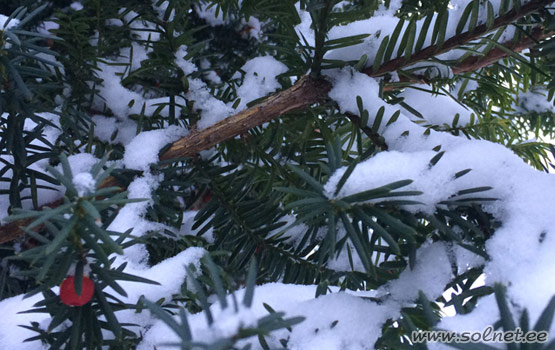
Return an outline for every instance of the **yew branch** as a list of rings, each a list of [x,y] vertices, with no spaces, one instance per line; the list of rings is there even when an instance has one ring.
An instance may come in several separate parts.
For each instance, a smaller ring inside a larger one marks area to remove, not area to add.
[[[473,31],[469,31],[452,37],[444,42],[441,46],[435,45],[431,45],[413,54],[409,60],[404,57],[399,57],[384,64],[374,73],[371,67],[364,70],[363,72],[372,76],[380,76],[390,72],[396,71],[400,69],[441,54],[462,46],[479,38],[484,35],[501,27],[508,25],[529,14],[537,11],[554,2],[553,0],[537,0],[531,1],[521,6],[518,10],[514,9],[501,16],[494,20],[492,27],[488,28],[486,24],[479,25]]]
[[[321,101],[327,100],[331,84],[323,78],[318,79],[306,76],[297,81],[293,86],[276,94],[271,96],[262,102],[239,113],[229,117],[210,127],[202,130],[193,132],[189,135],[174,142],[160,157],[161,161],[193,156],[222,142],[244,133],[253,128],[289,112],[296,110],[301,110]],[[553,3],[553,0],[539,0],[530,2],[522,6],[519,11],[513,10],[495,20],[493,27],[489,30],[483,25],[477,27],[474,31],[461,34],[446,41],[440,48],[433,45],[416,53],[408,60],[397,58],[386,63],[375,73],[368,69],[363,72],[374,77],[398,70],[463,45],[478,38],[490,31],[511,23],[520,18]],[[506,51],[496,48],[484,56],[469,57],[452,68],[454,75],[476,70],[489,65],[509,55]],[[553,36],[553,32],[547,33],[536,27],[530,36],[517,43],[510,42],[503,44],[512,51],[517,52],[535,46],[537,41]],[[19,220],[7,224],[0,227],[0,244],[16,239],[26,233],[20,228],[30,224],[29,220]],[[99,187],[109,187],[117,185],[117,180],[109,176]],[[58,200],[41,207],[58,207],[62,201]],[[356,116],[349,116],[353,122],[357,123]],[[371,139],[380,140],[373,133]],[[387,145],[378,144],[381,148],[386,149]]]

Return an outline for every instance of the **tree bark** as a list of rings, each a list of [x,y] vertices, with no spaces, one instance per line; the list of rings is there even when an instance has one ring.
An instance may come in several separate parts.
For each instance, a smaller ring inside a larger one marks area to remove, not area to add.
[[[326,99],[331,86],[329,82],[323,79],[315,79],[305,76],[299,80],[290,88],[271,96],[262,102],[239,113],[225,119],[212,126],[193,133],[174,142],[160,157],[161,161],[184,157],[189,157],[197,154],[201,151],[208,149],[224,141],[232,138],[288,112],[306,108],[313,104]]]

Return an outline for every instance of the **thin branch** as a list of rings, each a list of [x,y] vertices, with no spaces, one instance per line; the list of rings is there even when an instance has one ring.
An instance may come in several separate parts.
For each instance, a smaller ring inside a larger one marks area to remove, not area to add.
[[[465,59],[452,69],[453,74],[459,74],[477,70],[490,65],[508,56],[507,51],[500,48],[494,48],[484,56],[471,56]],[[524,37],[518,42],[510,41],[502,45],[509,50],[516,53],[532,47],[542,40],[555,36],[555,31],[546,32],[539,27],[532,30],[529,36]]]
[[[326,99],[328,93],[331,88],[331,84],[325,80],[321,79],[315,79],[305,76],[290,88],[274,95],[254,106],[235,115],[229,117],[212,126],[193,133],[173,143],[160,157],[161,161],[185,157],[189,157],[198,154],[200,151],[208,149],[224,141],[246,132],[251,129],[291,111],[303,109],[308,107],[313,104]]]
[[[489,66],[510,55],[507,50],[517,53],[535,46],[541,41],[555,36],[555,31],[545,32],[541,27],[536,27],[526,36],[517,42],[510,40],[502,44],[506,51],[498,47],[492,49],[482,56],[478,55],[469,56],[451,68],[453,74],[456,75],[479,70],[480,69]],[[415,84],[425,84],[429,83],[428,79],[421,75],[414,74],[414,75],[405,74],[399,76],[399,83],[386,84],[383,91],[391,91],[402,88],[406,85]]]
[[[427,47],[418,52],[413,54],[409,60],[404,57],[399,57],[384,64],[379,68],[377,72],[373,72],[371,67],[364,70],[364,73],[375,77],[383,75],[414,64],[420,61],[423,61],[435,56],[445,53],[477,39],[486,34],[504,26],[508,25],[529,14],[537,11],[554,2],[553,0],[538,0],[531,1],[521,6],[519,10],[513,9],[504,15],[497,18],[490,29],[486,24],[479,25],[473,31],[469,31],[452,37],[444,42],[441,46],[433,45]]]

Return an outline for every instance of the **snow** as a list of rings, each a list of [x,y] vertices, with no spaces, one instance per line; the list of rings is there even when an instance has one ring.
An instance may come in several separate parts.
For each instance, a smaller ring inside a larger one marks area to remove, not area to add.
[[[196,236],[201,228],[201,226],[194,231],[192,228],[195,222],[194,218],[199,212],[195,210],[190,210],[183,213],[182,225],[180,229],[178,234],[184,236]],[[215,239],[213,233],[213,228],[211,227],[203,233],[202,237],[206,239],[208,243],[213,243]]]
[[[0,312],[3,316],[0,320],[0,349],[7,349],[36,350],[46,350],[47,347],[37,342],[22,342],[26,339],[37,335],[35,332],[18,326],[19,325],[28,325],[32,322],[37,322],[42,325],[47,325],[50,320],[49,316],[45,314],[27,313],[20,313],[21,311],[31,309],[34,304],[42,300],[42,295],[40,294],[26,299],[21,295],[5,299],[0,302]]]
[[[89,193],[93,193],[96,188],[96,181],[90,173],[86,172],[82,172],[75,175],[74,174],[73,183],[77,191],[79,196],[82,197]]]
[[[261,57],[257,57],[248,61],[242,66],[241,70],[245,72],[243,79],[243,84],[238,88],[237,92],[238,98],[240,98],[241,102],[237,108],[239,110],[246,108],[247,103],[270,94],[282,86],[277,81],[275,77],[288,71],[287,66],[270,56],[263,56]]]
[[[18,25],[20,21],[17,19],[12,19],[8,22],[9,17],[2,14],[0,14],[0,31],[5,31],[3,30],[9,29]]]
[[[489,185],[492,189],[479,195],[498,199],[483,208],[503,224],[486,243],[487,260],[457,245],[426,241],[417,250],[415,268],[404,270],[397,279],[369,292],[356,291],[340,292],[334,287],[329,294],[315,298],[316,286],[269,283],[257,286],[252,307],[224,308],[211,296],[211,310],[217,322],[209,326],[203,313],[188,315],[195,340],[209,342],[236,334],[241,328],[255,325],[258,319],[268,314],[263,302],[284,313],[285,317],[304,316],[306,320],[291,329],[274,331],[267,339],[271,347],[280,347],[279,339],[288,339],[288,348],[308,350],[371,349],[380,335],[384,321],[399,318],[401,307],[413,306],[420,290],[432,301],[443,294],[446,286],[454,277],[451,264],[455,262],[459,273],[484,265],[485,284],[490,286],[499,281],[506,285],[511,307],[516,314],[527,307],[532,320],[536,320],[552,296],[555,277],[553,258],[555,239],[552,210],[555,205],[555,176],[533,170],[510,150],[498,144],[429,130],[425,127],[451,125],[458,114],[458,126],[464,126],[472,120],[473,111],[459,104],[446,94],[432,94],[416,89],[407,89],[400,93],[405,102],[422,114],[423,120],[400,106],[389,105],[379,98],[379,81],[349,68],[324,72],[333,86],[329,94],[343,113],[359,114],[358,95],[369,114],[369,126],[382,106],[386,111],[378,130],[390,148],[358,164],[340,191],[335,194],[338,182],[347,168],[338,169],[324,186],[324,195],[331,199],[340,198],[402,180],[412,180],[402,191],[422,191],[418,196],[395,197],[421,202],[401,208],[414,213],[433,214],[437,208],[446,208],[442,201],[463,197],[459,191]],[[135,42],[112,57],[107,57],[98,66],[98,77],[103,80],[92,106],[102,114],[93,115],[94,135],[99,141],[124,145],[125,151],[121,166],[143,172],[128,185],[128,198],[145,200],[126,204],[107,228],[118,233],[130,230],[133,237],[140,237],[152,231],[173,230],[178,236],[197,235],[192,228],[196,211],[185,211],[181,227],[177,230],[145,218],[163,176],[150,170],[159,160],[159,152],[164,146],[190,133],[185,127],[171,126],[137,133],[137,124],[129,116],[143,113],[145,117],[169,115],[169,97],[156,95],[133,86],[122,86],[122,78],[137,70],[153,50],[143,42]],[[216,98],[211,84],[222,84],[221,79],[206,60],[200,62],[205,80],[196,75],[198,68],[192,60],[186,60],[188,47],[182,44],[172,59],[188,78],[189,90],[176,98],[180,105],[190,104],[202,115],[195,128],[206,128],[245,108],[248,103],[281,89],[276,77],[288,72],[288,67],[270,55],[250,58],[233,77],[240,82],[235,92],[241,103],[234,109],[233,104]],[[188,278],[185,269],[190,263],[200,269],[200,259],[207,253],[203,248],[192,247],[153,266],[148,265],[148,251],[143,244],[135,244],[116,257],[115,265],[127,262],[126,272],[157,281],[161,285],[121,282],[127,294],[123,302],[136,303],[142,294],[151,301],[162,299],[168,301],[179,292]],[[401,0],[391,0],[389,8],[381,5],[373,17],[333,28],[329,34],[330,40],[349,35],[370,34],[361,44],[327,52],[326,59],[357,60],[364,54],[373,58],[384,36],[391,34],[397,23],[395,14],[401,5]],[[43,327],[48,324],[48,317],[41,314],[18,314],[40,300],[40,296],[25,299],[18,296],[0,301],[0,313],[5,316],[0,323],[0,348],[43,350],[39,342],[22,343],[23,339],[35,334],[16,325],[37,321]],[[138,349],[164,349],[163,344],[177,339],[167,326],[146,311],[125,310],[117,313],[119,321],[136,324],[144,337]],[[499,319],[494,296],[480,298],[477,308],[469,314],[443,318],[437,327],[452,330],[481,330]],[[96,182],[89,171],[99,161],[92,154],[80,153],[68,157],[79,196],[85,196],[94,190]],[[160,39],[154,23],[143,20],[131,10],[120,20],[109,20],[110,25],[130,24],[134,36],[140,41],[156,41]],[[544,89],[521,92],[513,108],[518,113],[553,111],[553,103],[546,100]],[[364,271],[355,249],[346,246],[326,267],[338,271],[351,271],[347,248],[352,250],[354,270]],[[294,216],[285,216],[286,225],[272,234],[282,234],[287,244],[296,244],[306,232],[307,226],[294,224]],[[40,113],[41,117],[54,124],[43,128],[44,141],[36,141],[35,146],[55,144],[61,133],[58,114]],[[216,16],[216,7],[201,2],[193,8],[210,26],[228,24],[221,11]],[[315,42],[310,15],[296,4],[301,21],[294,30],[311,45]],[[440,63],[421,62],[411,66],[423,74],[449,76],[453,73]],[[454,34],[461,11],[469,0],[452,0],[446,37]],[[240,28],[247,28],[245,38],[262,39],[262,25],[256,17],[240,20]],[[58,191],[39,190],[39,205],[60,197],[64,188],[57,186]],[[152,1],[155,14],[162,19],[170,2]],[[465,51],[455,50],[442,55],[440,59],[456,59]],[[507,28],[498,41],[503,42],[512,37],[515,28]],[[0,218],[6,217],[9,203],[0,200]],[[37,123],[27,118],[24,129],[28,133],[37,127]],[[29,167],[45,173],[46,160]],[[430,160],[438,155],[437,146],[444,154],[437,164],[431,165]],[[42,32],[58,28],[48,21],[42,24]],[[390,118],[400,108],[398,120],[386,126]],[[477,23],[485,22],[484,2]],[[215,242],[210,229],[204,236],[208,242]],[[76,12],[83,8],[79,1],[70,5]],[[369,293],[379,299],[379,303],[362,297]],[[471,168],[465,176],[456,178],[455,173]],[[4,27],[7,17],[0,14],[0,27]],[[338,224],[338,236],[343,237],[346,231]],[[240,300],[245,291],[241,288],[235,295]],[[245,340],[258,348],[257,339]],[[13,158],[2,156],[3,161],[13,163]],[[491,2],[497,11],[501,0]],[[8,183],[0,182],[0,189],[5,190]],[[338,4],[334,9],[340,12],[343,4]],[[14,19],[7,28],[18,24]],[[423,45],[431,44],[429,36]],[[326,234],[323,228],[317,237]]]
[[[104,82],[99,87],[99,98],[95,96],[94,105],[97,110],[103,110],[107,106],[120,121],[125,121],[130,114],[143,114],[148,117],[156,113],[167,117],[169,114],[170,97],[144,98],[143,94],[126,88],[121,85],[121,76],[124,72],[124,67],[120,66],[116,61],[109,64],[100,63],[98,75]],[[146,53],[144,56],[138,55],[141,50],[133,50],[133,62],[132,66],[140,66],[140,61],[146,59]],[[178,97],[176,103],[176,115],[180,115],[180,109],[179,105],[182,99]],[[125,53],[126,49],[121,52]]]
[[[207,326],[205,317],[202,313],[191,315],[189,320],[194,340],[212,342],[220,337],[233,334],[241,324],[246,325],[253,324],[253,319],[268,315],[268,311],[263,306],[264,302],[277,311],[284,311],[286,318],[301,315],[308,317],[305,321],[293,327],[291,334],[284,330],[277,332],[266,338],[270,347],[276,348],[280,347],[279,339],[289,338],[288,348],[294,350],[314,350],[318,349],[333,350],[363,348],[368,348],[377,340],[377,335],[367,331],[375,327],[379,327],[391,314],[386,313],[376,304],[345,293],[335,293],[314,299],[315,286],[307,286],[275,283],[271,283],[256,287],[252,308],[245,310],[241,308],[238,315],[230,319],[229,308],[222,311],[218,303],[210,307],[216,322],[211,328]],[[178,340],[162,322],[157,321],[154,325],[145,335],[143,342],[139,345],[138,350],[150,349],[154,346],[160,349],[168,349],[162,344]],[[236,293],[237,300],[242,300],[243,289]],[[258,346],[256,338],[249,341]],[[370,319],[366,315],[374,315]],[[313,336],[318,333],[318,337]]]
[[[38,122],[30,118],[25,119],[23,130],[27,133],[32,133],[45,121],[49,123],[42,128],[41,139],[35,138],[29,143],[33,146],[48,149],[55,144],[61,132],[58,114],[42,112],[35,115],[42,119]],[[53,185],[39,178],[36,179],[38,186],[47,186],[48,188],[37,187],[37,203],[39,206],[45,204],[50,203],[62,197],[65,190],[62,186]],[[68,157],[73,174],[77,174],[81,172],[88,172],[98,160],[90,154],[86,153],[79,153]],[[39,173],[48,174],[46,169],[49,164],[48,158],[36,161],[28,166],[29,168]],[[0,221],[8,216],[9,200],[2,200],[0,203]],[[25,199],[22,203],[24,209],[29,209],[33,207],[33,202],[29,199]],[[13,164],[14,160],[12,156],[2,155],[1,158],[6,164]],[[29,188],[25,188],[21,193],[22,198],[30,198],[31,192]],[[9,189],[10,183],[3,180],[0,184],[0,189],[5,190]],[[12,170],[10,169],[2,176],[11,179],[12,175]],[[5,119],[9,116],[5,113],[0,116],[0,119]],[[37,153],[45,152],[40,149],[35,151]],[[58,166],[58,170],[61,171],[61,166]]]
[[[513,106],[515,112],[521,114],[525,114],[531,112],[543,113],[550,112],[552,113],[554,110],[553,102],[547,100],[547,90],[539,88],[541,89],[530,90],[525,92],[521,92],[518,96],[517,102]]]
[[[152,5],[153,7],[157,13],[160,20],[163,20],[166,12],[170,3],[169,1],[165,1],[161,2],[158,0],[152,0]],[[174,20],[175,16],[175,10],[172,9],[172,10],[168,18],[168,22],[172,22]],[[156,4],[161,3],[158,5]]]
[[[197,69],[195,65],[189,60],[184,60],[185,56],[187,56],[187,48],[184,44],[177,49],[177,50],[175,54],[176,59],[175,60],[177,66],[181,68],[185,75],[189,75],[196,71]]]
[[[404,208],[408,210],[432,213],[440,201],[447,199],[461,190],[480,186],[491,186],[492,190],[485,192],[487,197],[498,198],[495,202],[485,205],[485,209],[503,223],[485,247],[490,259],[485,265],[486,284],[491,285],[496,282],[501,282],[508,286],[508,295],[512,303],[528,308],[532,320],[537,318],[553,294],[555,282],[555,268],[552,263],[552,252],[555,247],[555,234],[553,230],[551,209],[555,203],[555,194],[545,189],[555,187],[555,177],[551,174],[535,171],[511,151],[501,145],[485,141],[473,140],[433,131],[426,135],[423,128],[411,122],[409,117],[401,113],[400,119],[381,130],[390,150],[381,153],[358,165],[337,196],[341,197],[401,180],[412,179],[413,183],[403,189],[424,191],[422,195],[410,198],[424,203]],[[377,82],[358,73],[343,70],[341,76],[334,76],[335,84],[329,96],[337,101],[342,111],[357,113],[356,97],[341,91],[362,91],[364,107],[371,106],[370,119],[374,118],[372,113],[383,103],[375,94]],[[325,186],[326,194],[331,198],[345,167],[333,175]],[[429,161],[436,153],[431,149],[439,145],[445,154],[435,166],[429,167]],[[431,103],[422,113],[425,117],[435,113],[436,105]],[[473,169],[466,175],[456,179],[453,175],[463,169]],[[534,295],[533,301],[528,297]]]
[[[218,10],[218,5],[211,6],[208,4],[200,3],[202,4],[195,4],[194,6],[195,10],[199,17],[205,20],[209,25],[213,26],[217,26],[225,24],[227,22],[223,18],[223,13],[221,9]]]
[[[158,285],[122,281],[121,285],[126,291],[128,295],[127,299],[132,303],[136,303],[142,294],[149,300],[155,301],[164,298],[168,301],[171,300],[171,296],[180,292],[181,286],[186,280],[186,269],[191,263],[196,269],[200,269],[200,259],[207,253],[203,248],[195,247],[191,247],[181,252],[175,256],[167,259],[151,267],[147,267],[133,264],[125,270],[128,273],[136,275],[158,282]]]
[[[77,1],[75,2],[74,2],[70,4],[70,8],[75,11],[79,11],[83,9],[83,4],[82,6],[81,2]]]
[[[365,67],[371,67],[374,63],[372,59],[376,56],[381,43],[386,36],[391,38],[399,19],[394,15],[401,6],[402,1],[390,1],[389,7],[385,7],[382,3],[374,13],[372,17],[333,27],[328,34],[328,39],[332,40],[355,35],[368,35],[360,44],[328,51],[323,58],[332,60],[357,61],[365,54],[369,58]],[[455,36],[457,27],[462,13],[469,1],[463,0],[459,1],[451,1],[448,10],[448,17],[445,35],[446,39]],[[296,7],[302,22],[294,28],[300,38],[305,38],[309,46],[314,46],[314,32],[311,27],[312,21],[310,14],[306,11],[301,9],[297,2]],[[453,49],[436,57],[441,60],[456,60],[468,51],[461,49]],[[404,55],[398,52],[401,40],[409,25],[409,21],[405,21],[395,45],[391,59]],[[496,42],[504,43],[513,38],[515,31],[515,27],[507,26]],[[487,1],[481,1],[479,5],[480,9],[477,21],[478,25],[486,22],[487,16]],[[493,7],[495,16],[499,13],[499,6],[502,0],[489,0]],[[432,32],[430,28],[423,43],[423,47],[431,46]],[[424,24],[424,19],[415,22],[417,38]],[[431,22],[432,29],[437,19],[436,13]],[[467,31],[469,20],[463,29]],[[336,10],[342,8],[336,5]]]
[[[78,153],[80,154],[75,154],[68,157],[68,161],[69,161],[72,174],[86,173],[90,171],[92,168],[99,160],[91,154],[87,153]],[[61,171],[61,166],[57,169]]]
[[[52,35],[52,31],[59,29],[59,24],[53,21],[43,21],[37,29],[40,33],[50,35]]]
[[[463,126],[471,122],[472,114],[472,110],[460,104],[453,98],[445,93],[440,92],[436,95],[426,91],[418,90],[420,88],[428,90],[429,86],[420,85],[416,85],[414,89],[407,89],[398,96],[405,98],[403,102],[407,104],[418,111],[425,111],[425,121],[432,125],[452,125],[455,115],[459,115],[458,121],[456,125]],[[411,112],[403,108],[404,114],[408,116],[414,121],[420,118],[411,114]],[[441,106],[441,108],[429,108],[430,105]]]
[[[94,115],[91,119],[94,124],[94,136],[104,142],[110,142],[114,144],[120,144],[127,145],[136,136],[137,130],[137,125],[134,121],[130,120],[121,121],[116,118],[111,118],[100,115]]]
[[[190,90],[187,94],[187,98],[195,101],[194,108],[202,111],[202,117],[197,126],[200,130],[213,125],[231,115],[241,110],[245,109],[248,103],[254,100],[268,95],[281,87],[275,77],[288,71],[287,67],[282,63],[270,56],[263,56],[254,58],[248,61],[242,66],[241,70],[244,71],[243,83],[237,90],[237,96],[242,100],[235,110],[232,103],[225,103],[213,97],[209,91],[205,83],[198,79],[189,79]],[[235,79],[240,76],[238,71],[234,76]]]
[[[357,292],[348,293],[335,291],[315,299],[316,286],[310,286],[276,283],[269,283],[256,287],[252,307],[247,310],[241,308],[238,315],[230,318],[229,309],[222,310],[218,303],[213,304],[210,309],[213,314],[215,322],[212,326],[208,326],[202,313],[192,315],[188,318],[193,337],[197,341],[214,341],[220,337],[233,335],[241,324],[246,326],[253,323],[253,319],[263,317],[269,313],[262,305],[268,303],[274,310],[286,313],[284,318],[299,316],[306,317],[305,321],[293,327],[291,332],[284,330],[274,332],[266,339],[269,345],[276,348],[280,346],[279,339],[289,339],[288,348],[294,350],[314,350],[371,349],[381,333],[381,327],[387,319],[399,317],[402,306],[409,305],[421,289],[430,298],[437,298],[443,291],[443,287],[450,279],[450,270],[443,242],[424,245],[419,252],[419,268],[412,271],[408,270],[404,271],[398,280],[392,282],[379,289],[377,294],[383,296],[383,303],[378,303],[360,298]],[[165,343],[179,340],[163,322],[157,321],[146,333],[143,341],[138,348],[140,350],[153,348],[166,349]],[[435,274],[430,275],[430,268],[438,265],[437,256],[443,269]],[[236,300],[242,300],[244,290],[236,291]],[[255,348],[259,348],[257,339],[250,339]]]
[[[414,269],[405,269],[401,274],[398,279],[392,281],[383,287],[389,294],[391,298],[402,305],[407,305],[418,298],[418,292],[421,291],[430,298],[434,299],[443,293],[445,287],[452,277],[451,266],[448,258],[446,246],[443,242],[439,242],[433,243],[427,242],[418,249],[417,262]]]
[[[186,135],[188,130],[175,126],[171,126],[167,128],[141,132],[136,136],[127,144],[123,160],[125,167],[129,169],[148,171],[150,165],[158,162],[158,153],[164,146]],[[148,148],[144,146],[148,144]]]
[[[125,232],[131,229],[131,234],[136,237],[139,237],[150,231],[163,230],[166,225],[151,222],[143,218],[150,204],[149,200],[152,196],[152,192],[158,187],[161,178],[146,172],[143,176],[135,179],[128,187],[128,198],[133,199],[140,199],[143,201],[132,203],[128,203],[121,209],[116,217],[108,227],[108,230],[116,232]],[[145,266],[148,256],[146,248],[143,244],[135,244],[125,249],[124,253],[126,260],[138,266]]]
[[[251,16],[248,20],[242,19],[241,22],[241,32],[240,30],[241,35],[244,39],[253,38],[259,41],[262,37],[263,33],[261,26],[261,23],[257,17]]]
[[[189,85],[190,89],[187,94],[187,98],[194,101],[194,108],[201,111],[202,115],[201,119],[197,124],[198,129],[203,129],[213,125],[229,116],[233,114],[234,110],[231,106],[216,98],[212,95],[204,82],[197,78],[198,79],[189,79]]]
[[[376,99],[379,95],[379,84],[372,78],[364,74],[352,72],[348,67],[329,76],[333,84],[332,90],[328,93],[329,97],[338,102],[341,113],[348,113],[359,114],[356,96],[360,96],[363,101],[371,101]],[[369,112],[370,117],[375,116],[381,106],[385,106],[386,110],[385,115],[391,115],[396,109],[382,102],[376,105],[370,104],[364,104],[364,108]],[[357,95],[352,94],[355,90]]]

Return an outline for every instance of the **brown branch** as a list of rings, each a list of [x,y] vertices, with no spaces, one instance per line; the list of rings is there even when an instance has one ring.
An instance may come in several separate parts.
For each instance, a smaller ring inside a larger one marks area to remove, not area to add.
[[[456,75],[479,70],[480,69],[489,66],[510,55],[507,50],[517,53],[535,46],[538,42],[555,36],[555,31],[546,32],[539,27],[535,27],[527,36],[516,42],[511,40],[502,44],[506,51],[498,47],[492,49],[482,56],[478,55],[470,56],[460,62],[451,68],[453,74]],[[421,75],[416,74],[412,75],[407,74],[399,76],[399,82],[388,84],[384,87],[384,91],[391,91],[402,88],[406,85],[415,84],[425,84],[429,83],[428,79]]]
[[[383,75],[390,72],[396,71],[402,67],[406,67],[446,52],[450,51],[474,40],[492,31],[504,26],[508,25],[529,14],[537,11],[554,2],[553,0],[535,0],[522,5],[519,10],[513,9],[504,15],[497,18],[489,30],[486,24],[479,25],[474,30],[457,35],[445,41],[441,46],[435,45],[431,45],[412,55],[408,61],[405,57],[400,57],[392,60],[382,65],[377,72],[373,72],[371,67],[364,70],[364,73],[374,77]]]
[[[290,88],[272,96],[260,103],[244,111],[223,120],[212,126],[193,133],[173,143],[168,150],[161,155],[160,160],[168,160],[183,157],[187,157],[195,155],[220,143],[248,131],[253,128],[291,111],[303,109],[311,105],[327,98],[328,93],[331,88],[331,84],[325,80],[321,79],[315,79],[305,76]]]
[[[470,56],[452,68],[453,74],[459,74],[477,70],[490,65],[509,55],[506,50],[497,47],[491,50],[485,56]],[[510,41],[502,45],[509,50],[516,53],[535,46],[540,41],[549,38],[555,35],[555,31],[546,32],[539,27],[535,27],[529,35],[524,37],[519,42]]]
[[[316,79],[306,76],[301,79],[293,86],[270,97],[264,101],[235,115],[231,116],[208,128],[193,133],[173,143],[160,157],[161,161],[193,156],[224,141],[246,132],[251,129],[291,111],[303,109],[313,104],[326,99],[331,86],[329,82],[323,79]],[[414,54],[409,61],[402,58],[395,59],[384,64],[375,74],[369,69],[362,71],[371,76],[379,76],[402,68],[450,50],[471,41],[488,32],[485,26],[481,24],[473,32],[460,34],[446,41],[441,48],[430,46]],[[485,57],[469,57],[452,69],[455,74],[459,74],[478,69],[509,55],[499,48],[490,51]],[[539,10],[554,1],[538,0],[523,5],[519,11],[511,11],[495,20],[492,30],[508,24],[530,13]],[[0,227],[0,244],[16,239],[25,234],[21,228],[30,224],[29,220],[19,220],[7,224]],[[552,33],[542,33],[532,39],[525,38],[517,44],[508,43],[504,44],[513,51],[520,51],[534,46],[537,41],[549,37]],[[99,187],[117,186],[117,180],[113,177],[108,177]],[[367,134],[381,149],[387,149],[387,145],[383,143],[371,133]],[[41,206],[55,208],[60,205],[61,199]],[[356,124],[356,118],[349,117]]]

